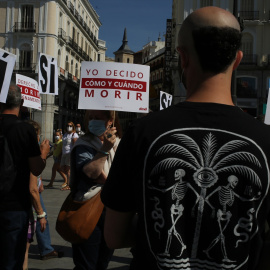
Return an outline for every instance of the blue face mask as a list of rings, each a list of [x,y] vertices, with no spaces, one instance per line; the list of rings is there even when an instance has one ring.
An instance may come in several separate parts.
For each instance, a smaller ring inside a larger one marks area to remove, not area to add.
[[[105,122],[104,120],[91,120],[90,122],[89,120],[88,128],[90,132],[91,133],[97,136],[100,136],[106,131]]]

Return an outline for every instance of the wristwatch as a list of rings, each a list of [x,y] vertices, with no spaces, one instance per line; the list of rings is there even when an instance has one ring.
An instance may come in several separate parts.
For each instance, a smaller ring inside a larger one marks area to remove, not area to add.
[[[41,215],[37,215],[37,218],[40,219],[45,217],[46,216],[46,212],[43,212]]]

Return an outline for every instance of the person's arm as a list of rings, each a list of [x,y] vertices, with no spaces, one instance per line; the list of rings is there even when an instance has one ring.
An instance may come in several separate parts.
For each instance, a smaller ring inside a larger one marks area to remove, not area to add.
[[[106,212],[104,228],[104,236],[107,246],[111,249],[116,249],[135,246],[136,240],[136,234],[137,220],[138,216],[133,212],[119,212],[106,207]]]
[[[40,156],[30,157],[29,156],[28,160],[30,171],[33,175],[37,176],[41,174],[44,169],[46,165],[46,159],[48,154],[50,150],[49,140],[45,140],[41,143],[40,148],[41,154]]]
[[[29,189],[33,206],[37,214],[38,215],[42,215],[44,212],[41,205],[40,201],[40,197],[38,188],[37,183],[37,177],[30,173]],[[46,228],[46,224],[47,222],[44,215],[44,217],[43,217],[37,220],[40,222],[41,228],[41,232],[43,232]]]
[[[103,169],[105,161],[107,160],[107,156],[105,153],[110,151],[112,147],[113,147],[116,140],[115,132],[116,133],[117,132],[115,127],[114,127],[104,133],[104,141],[102,146],[100,150],[102,152],[97,152],[97,153],[91,161],[83,166],[83,171],[87,176],[88,177],[92,179],[97,179],[100,175]],[[112,134],[111,138],[107,138],[108,133]]]

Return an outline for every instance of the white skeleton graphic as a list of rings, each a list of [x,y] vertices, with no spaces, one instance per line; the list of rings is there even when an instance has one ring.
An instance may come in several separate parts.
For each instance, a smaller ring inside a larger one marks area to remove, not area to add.
[[[183,241],[180,235],[176,230],[175,228],[176,224],[182,215],[184,210],[183,204],[179,204],[180,202],[184,197],[186,193],[188,187],[187,183],[182,181],[182,179],[185,175],[185,171],[182,169],[177,169],[175,172],[174,177],[175,175],[175,181],[177,181],[177,183],[170,187],[166,189],[159,189],[151,186],[150,189],[154,189],[160,191],[164,193],[170,190],[171,190],[172,199],[177,201],[176,202],[176,203],[171,205],[171,215],[172,225],[170,229],[168,231],[168,236],[165,251],[163,255],[169,255],[169,251],[171,243],[172,238],[172,234],[176,237],[182,246],[181,252],[180,252],[179,256],[181,256],[183,252],[184,249],[186,249],[186,246]]]
[[[232,175],[228,177],[228,185],[226,186],[221,186],[219,187],[215,190],[208,196],[207,196],[205,200],[212,209],[212,216],[214,216],[214,208],[210,203],[208,199],[215,193],[218,192],[219,196],[219,201],[223,209],[218,209],[217,214],[217,220],[219,227],[220,233],[211,243],[209,247],[205,250],[203,251],[206,253],[207,257],[211,259],[211,255],[210,257],[209,252],[218,242],[221,242],[221,249],[224,257],[223,261],[232,261],[228,259],[225,243],[225,237],[223,233],[227,227],[229,223],[232,216],[231,212],[226,210],[227,205],[232,206],[236,197],[243,201],[249,201],[257,199],[260,197],[260,192],[258,193],[259,197],[255,198],[255,197],[248,199],[241,197],[236,193],[235,193],[233,189],[237,186],[238,182],[238,178],[236,176]],[[225,223],[225,225],[221,226]]]

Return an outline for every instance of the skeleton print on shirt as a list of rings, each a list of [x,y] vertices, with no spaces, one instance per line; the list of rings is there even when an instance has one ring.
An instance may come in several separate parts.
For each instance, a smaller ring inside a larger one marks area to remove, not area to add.
[[[151,252],[155,256],[159,269],[239,269],[247,263],[249,252],[249,243],[258,230],[256,220],[263,200],[268,192],[269,184],[269,172],[266,158],[263,152],[256,143],[245,137],[226,131],[210,129],[193,129],[173,130],[162,135],[154,141],[150,147],[145,160],[144,177],[144,198],[145,224],[148,241]]]

